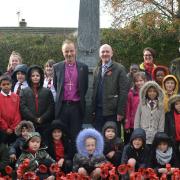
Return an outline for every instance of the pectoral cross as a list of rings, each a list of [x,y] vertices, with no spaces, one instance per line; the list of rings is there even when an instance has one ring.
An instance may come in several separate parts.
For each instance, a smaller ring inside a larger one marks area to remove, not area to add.
[[[69,87],[70,92],[72,89],[73,84],[70,80],[69,83],[67,84]]]

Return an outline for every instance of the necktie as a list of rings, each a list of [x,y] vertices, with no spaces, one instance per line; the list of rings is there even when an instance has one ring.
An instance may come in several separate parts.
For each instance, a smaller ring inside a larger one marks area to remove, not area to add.
[[[152,101],[150,101],[150,106],[152,110],[154,107],[154,102]]]
[[[108,66],[107,65],[103,65],[102,68],[102,78],[104,76],[108,68]]]
[[[19,83],[19,86],[18,86],[16,94],[19,95],[20,93],[21,88],[22,84],[23,83]]]
[[[51,81],[53,80],[49,79],[48,82],[47,88],[50,89],[51,87]]]

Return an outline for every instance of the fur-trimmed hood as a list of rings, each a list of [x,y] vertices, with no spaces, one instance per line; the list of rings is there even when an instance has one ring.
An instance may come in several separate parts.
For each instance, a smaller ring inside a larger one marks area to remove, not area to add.
[[[165,82],[168,78],[172,78],[176,83],[174,91],[174,94],[177,94],[179,89],[179,83],[177,78],[173,75],[168,75],[164,77],[162,85],[163,90],[166,91],[165,86]]]
[[[170,98],[168,102],[168,111],[172,110],[173,108],[174,110],[174,106],[175,102],[180,101],[180,94],[176,95],[175,95],[171,97]]]
[[[29,132],[35,132],[35,129],[33,123],[30,121],[29,121],[24,120],[20,122],[17,126],[15,130],[15,134],[18,136],[22,135],[21,134],[22,127],[24,127],[24,126],[28,128]]]
[[[77,137],[76,141],[76,145],[78,153],[82,155],[82,156],[86,156],[87,158],[88,154],[88,153],[86,149],[85,148],[85,140],[90,137],[94,138],[95,140],[96,138],[96,148],[94,154],[93,152],[93,156],[98,156],[103,154],[104,146],[104,141],[102,135],[96,130],[92,128],[89,128],[85,129],[81,131],[80,132]]]
[[[163,101],[164,95],[161,87],[154,81],[149,81],[147,82],[143,85],[143,86],[140,91],[140,100],[141,104],[145,105],[146,103],[146,96],[147,92],[150,87],[154,87],[157,91],[158,93],[157,97],[158,101],[158,106],[162,106],[163,105]]]

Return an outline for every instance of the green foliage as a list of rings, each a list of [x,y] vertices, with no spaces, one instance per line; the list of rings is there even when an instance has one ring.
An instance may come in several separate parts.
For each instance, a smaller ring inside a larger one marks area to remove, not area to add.
[[[39,35],[11,34],[10,35],[6,34],[1,34],[0,37],[0,54],[1,70],[2,68],[4,72],[5,71],[8,63],[10,54],[14,50],[18,52],[22,55],[23,59],[23,63],[25,63],[29,65],[36,64],[43,66],[48,59],[53,59],[57,61],[62,60],[63,58],[61,51],[61,46],[64,39],[64,37],[60,35]]]
[[[178,41],[179,36],[178,27],[179,27],[177,23],[172,23],[162,22],[157,26],[145,24],[135,19],[129,26],[121,29],[105,29],[101,30],[101,44],[106,43],[110,44],[113,47],[114,55],[113,59],[124,64],[128,68],[131,63],[135,63],[140,64],[143,60],[142,56],[142,52],[145,47],[151,47],[155,49],[157,53],[157,56],[155,60],[155,64],[163,64],[169,66],[171,60],[172,60],[179,56],[178,51],[179,44]],[[48,59],[54,59],[55,61],[59,61],[63,59],[61,48],[62,42],[67,38],[62,35],[44,35],[36,34],[32,35],[28,34],[17,34],[0,34],[0,69],[5,71],[7,66],[10,54],[14,50],[20,53],[23,58],[23,62],[29,65],[36,64],[43,66]]]

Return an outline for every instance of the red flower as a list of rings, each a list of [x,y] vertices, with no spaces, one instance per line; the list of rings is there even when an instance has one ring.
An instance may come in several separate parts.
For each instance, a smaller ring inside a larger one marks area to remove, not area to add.
[[[25,168],[29,167],[30,163],[30,159],[26,158],[25,160],[24,158],[23,165]]]
[[[171,164],[166,164],[166,168],[168,172],[171,171]]]
[[[80,177],[78,173],[72,173],[72,172],[66,175],[67,180],[75,180],[80,178],[78,177]]]
[[[60,170],[59,165],[57,163],[53,163],[53,165],[52,163],[49,169],[51,173],[58,173]]]
[[[106,168],[101,168],[101,176],[100,174],[101,178],[106,179],[108,177],[109,173],[109,172],[108,168],[104,167]]]
[[[126,164],[122,164],[118,166],[117,170],[120,175],[123,175],[127,173],[128,169],[128,168]]]
[[[34,172],[28,171],[30,172],[26,172],[23,176],[23,180],[36,180],[37,178],[36,174]]]
[[[5,167],[5,170],[6,174],[11,175],[13,171],[13,170],[9,165]]]
[[[109,180],[118,180],[119,178],[117,174],[116,173],[115,167],[113,167],[112,170],[109,171]]]
[[[160,180],[167,180],[167,175],[166,174],[162,174],[162,177],[161,175]]]
[[[42,173],[47,173],[48,169],[44,164],[41,164],[39,167],[39,172]]]

